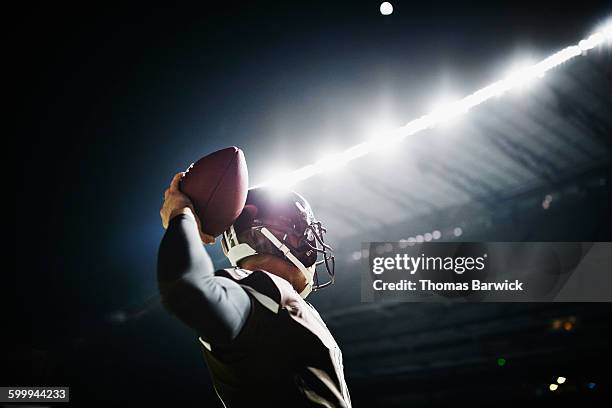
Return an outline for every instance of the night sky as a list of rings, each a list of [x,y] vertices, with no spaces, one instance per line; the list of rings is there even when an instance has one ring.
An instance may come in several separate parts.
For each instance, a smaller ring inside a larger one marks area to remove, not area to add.
[[[138,315],[156,291],[155,268],[157,246],[163,234],[158,213],[164,191],[173,174],[209,152],[234,144],[245,150],[253,180],[261,180],[269,164],[282,163],[295,168],[315,160],[323,144],[346,147],[361,139],[358,132],[345,131],[337,140],[325,140],[327,134],[318,129],[350,128],[351,115],[367,116],[373,94],[384,84],[409,99],[396,113],[404,122],[427,110],[428,94],[447,85],[460,95],[496,79],[504,65],[526,52],[540,57],[585,37],[611,10],[602,3],[530,2],[395,2],[392,16],[381,16],[378,2],[286,2],[183,3],[174,7],[78,5],[48,3],[8,17],[14,25],[9,37],[17,52],[11,62],[20,70],[16,80],[4,77],[20,90],[14,104],[17,146],[16,248],[15,293],[18,300],[10,316],[15,322],[8,351],[11,370],[3,372],[3,384],[72,385],[74,401],[171,401],[188,404],[215,401],[205,366],[192,334],[150,301],[151,312]]]

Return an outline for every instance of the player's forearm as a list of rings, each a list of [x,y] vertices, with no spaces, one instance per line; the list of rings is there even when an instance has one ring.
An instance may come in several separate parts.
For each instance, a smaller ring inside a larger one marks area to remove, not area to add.
[[[158,255],[158,268],[157,272],[158,284],[162,302],[166,309],[183,321],[192,321],[193,317],[185,315],[191,313],[189,305],[202,302],[199,298],[208,298],[214,295],[215,288],[213,283],[214,269],[212,262],[201,242],[194,217],[188,213],[182,213],[170,219],[167,230],[160,245]]]
[[[248,296],[240,286],[226,279],[215,278],[213,265],[201,242],[195,220],[191,215],[180,214],[171,220],[159,249],[158,260],[158,282],[162,303],[167,310],[199,333],[205,340],[218,343],[229,341],[235,338],[244,324],[250,311],[250,301]]]
[[[174,281],[193,271],[197,271],[202,276],[213,276],[214,267],[210,258],[203,246],[198,231],[197,224],[193,215],[187,212],[177,214],[169,222],[168,228],[161,242],[158,255],[158,279],[160,283],[166,283]]]

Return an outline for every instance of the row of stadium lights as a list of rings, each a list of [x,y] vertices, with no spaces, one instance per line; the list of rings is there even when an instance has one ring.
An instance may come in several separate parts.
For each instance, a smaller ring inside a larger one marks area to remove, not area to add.
[[[318,174],[337,169],[354,160],[373,152],[381,150],[393,145],[407,137],[449,121],[466,113],[471,109],[491,99],[502,96],[507,92],[516,89],[521,89],[544,76],[550,70],[578,56],[583,55],[590,50],[612,40],[612,22],[608,22],[598,31],[574,45],[569,46],[533,65],[518,69],[503,79],[493,83],[459,100],[445,104],[429,113],[409,122],[405,125],[389,132],[382,131],[383,137],[363,142],[342,152],[328,155],[314,163],[273,178],[256,186],[269,186],[281,189],[287,189],[299,182],[310,178]]]
[[[405,239],[400,239],[398,245],[402,249],[422,243],[442,239],[442,233],[438,230],[434,230],[434,231],[409,237]],[[381,255],[384,253],[392,252],[394,248],[391,243],[387,243],[376,246],[375,250],[376,254]],[[352,260],[357,261],[363,258],[369,258],[369,249],[363,249],[360,251],[353,251],[351,258]],[[463,229],[460,227],[456,227],[448,232],[447,236],[453,238],[460,237],[463,233]]]
[[[340,153],[327,155],[315,163],[303,167],[291,172],[283,174],[256,186],[269,186],[282,190],[290,188],[295,184],[321,173],[337,169],[354,160],[375,151],[383,149],[401,141],[406,137],[447,122],[467,112],[472,108],[481,104],[493,98],[501,96],[508,91],[521,88],[544,76],[546,72],[567,61],[585,53],[594,48],[612,40],[612,22],[608,22],[598,31],[574,45],[567,47],[536,64],[515,71],[505,78],[479,90],[457,101],[446,104],[427,114],[408,123],[404,126],[390,132],[385,132],[383,140],[378,139],[364,142],[354,146]],[[405,240],[408,246],[441,238],[441,233],[437,230],[400,241],[400,247]],[[541,205],[544,210],[548,210],[554,198],[550,194],[545,196]],[[353,261],[370,256],[363,251],[354,251],[352,255]],[[462,235],[462,230],[459,226],[453,230],[453,236],[458,237]],[[383,245],[382,252],[390,252],[392,248],[388,250]]]
[[[400,239],[398,243],[399,248],[404,249],[419,243],[428,242],[441,239],[443,234],[438,230],[434,230],[434,231],[409,237],[405,239]],[[458,226],[450,230],[445,234],[447,238],[451,239],[459,237],[463,235],[463,229]],[[553,201],[553,194],[546,194],[543,199],[541,205],[544,210],[549,210]],[[378,246],[375,250],[378,255],[393,251],[393,245],[389,243]],[[365,249],[361,251],[354,251],[350,258],[356,261],[369,256],[369,251]],[[561,323],[558,324],[563,324],[562,328],[570,327],[570,331],[575,322],[566,321]],[[605,179],[600,179],[599,184],[602,186],[606,184]]]
[[[403,239],[399,239],[398,246],[403,249],[418,243],[428,242],[442,238],[442,234],[438,229],[433,231]],[[463,233],[463,229],[457,226],[453,229],[448,231],[446,235],[449,239],[460,237]],[[365,249],[361,251],[354,251],[350,258],[356,261],[369,256],[369,251]],[[378,255],[388,252],[392,252],[393,248],[392,244],[388,243],[378,246],[375,250]],[[544,210],[548,210],[553,202],[553,194],[546,194],[543,199],[541,205]],[[574,322],[563,322],[564,328],[574,323]],[[605,185],[605,179],[600,179],[600,185]]]
[[[410,246],[414,246],[416,244],[438,240],[442,238],[442,233],[438,230],[434,230],[434,231],[409,237],[405,239],[400,239],[398,243],[399,248],[405,249]],[[364,249],[360,251],[354,251],[351,256],[352,260],[357,261],[363,258],[367,258],[369,255],[369,249]],[[393,251],[393,246],[390,242],[376,247],[375,250],[378,255]],[[458,226],[453,229],[448,231],[446,235],[449,238],[456,238],[463,235],[463,229]],[[553,200],[553,196],[551,194],[547,194],[542,201],[542,207],[544,210],[548,210]]]
[[[403,249],[412,246],[418,243],[428,242],[441,239],[443,234],[438,230],[434,230],[434,231],[409,237],[406,239],[399,239],[398,246]],[[354,251],[351,256],[352,260],[357,261],[363,258],[367,258],[369,256],[369,252],[366,248],[361,251]],[[378,255],[388,252],[392,252],[393,248],[392,244],[388,243],[378,246],[375,250]],[[456,238],[463,235],[463,229],[457,226],[445,235],[449,238]],[[541,204],[544,210],[548,210],[553,200],[553,196],[550,194],[546,194]]]

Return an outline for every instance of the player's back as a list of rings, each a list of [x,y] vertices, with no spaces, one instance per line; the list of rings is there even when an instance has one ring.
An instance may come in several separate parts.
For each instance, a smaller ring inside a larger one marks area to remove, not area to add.
[[[217,276],[234,280],[241,285],[250,296],[252,306],[250,316],[236,339],[229,345],[210,344],[201,339],[202,347],[217,393],[227,407],[254,406],[285,406],[300,407],[317,406],[350,407],[350,400],[344,379],[341,353],[334,339],[314,308],[300,297],[286,280],[262,271],[251,272],[235,268],[215,272]]]

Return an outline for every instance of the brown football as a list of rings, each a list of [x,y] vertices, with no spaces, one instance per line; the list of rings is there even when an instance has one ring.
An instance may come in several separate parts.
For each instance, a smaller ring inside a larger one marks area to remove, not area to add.
[[[242,150],[236,147],[229,147],[210,154],[200,159],[188,168],[185,175],[181,181],[180,188],[192,201],[195,211],[201,222],[203,232],[216,237],[232,225],[240,214],[245,204],[248,190],[248,172],[245,158]]]

